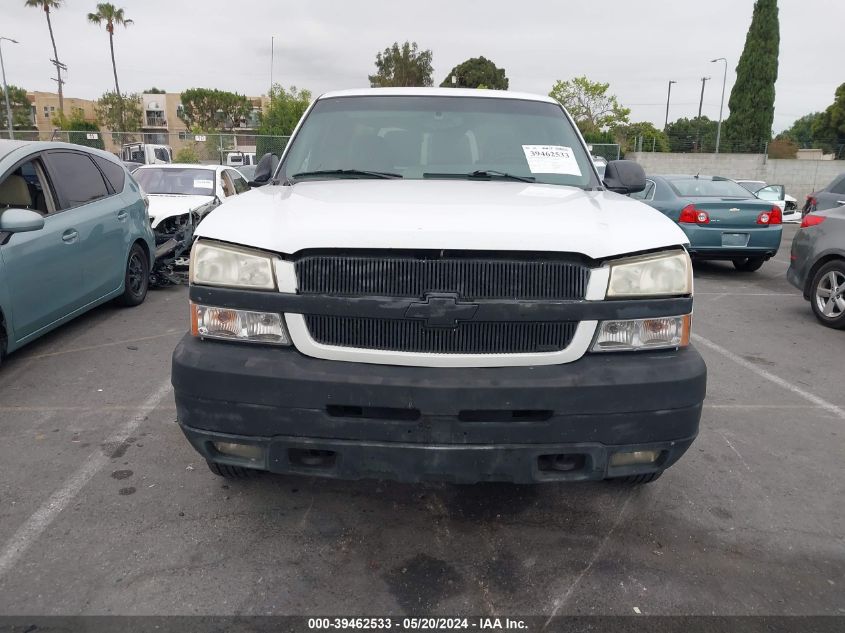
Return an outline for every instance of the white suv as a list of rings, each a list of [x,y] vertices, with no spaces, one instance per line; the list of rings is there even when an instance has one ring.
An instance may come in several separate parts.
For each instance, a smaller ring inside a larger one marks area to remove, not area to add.
[[[191,263],[191,329],[173,353],[173,376],[180,427],[217,475],[242,478],[259,470],[348,478],[524,482],[618,478],[638,483],[653,480],[687,450],[697,434],[706,381],[705,364],[689,343],[692,306],[692,271],[684,233],[664,215],[624,195],[645,187],[643,169],[627,161],[609,161],[602,183],[579,132],[562,106],[547,97],[498,91],[408,88],[334,92],[318,98],[303,117],[271,179],[268,162],[258,168],[256,181],[271,181],[221,207],[199,226]]]

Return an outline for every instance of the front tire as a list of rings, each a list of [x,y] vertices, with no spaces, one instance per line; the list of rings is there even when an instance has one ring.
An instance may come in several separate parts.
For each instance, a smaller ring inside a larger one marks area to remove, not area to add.
[[[811,306],[816,317],[823,325],[836,329],[845,329],[845,260],[836,260],[826,264],[818,270],[812,281],[811,300]]]
[[[123,306],[132,307],[139,305],[145,300],[148,291],[150,279],[149,261],[143,248],[137,243],[131,247],[127,261],[125,272],[124,293],[116,299],[117,303]]]
[[[743,272],[752,272],[756,271],[762,267],[766,260],[762,257],[750,257],[746,258],[738,258],[731,260],[736,270]]]

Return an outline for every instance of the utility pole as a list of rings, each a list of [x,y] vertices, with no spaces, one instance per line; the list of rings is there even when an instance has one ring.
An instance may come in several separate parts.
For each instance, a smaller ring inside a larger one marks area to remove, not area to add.
[[[668,84],[667,102],[666,109],[666,117],[664,127],[664,132],[668,127],[669,107],[670,103],[671,91],[672,84],[678,83],[674,80],[670,80]]]
[[[2,48],[0,48],[0,71],[2,74],[2,79],[6,110],[9,139],[14,141],[13,119],[9,96],[9,89],[6,82],[5,69],[2,54]],[[7,37],[0,37],[0,47],[4,40],[15,44],[19,43],[15,40]]]
[[[271,53],[270,76],[270,90],[267,96],[272,96],[273,85],[274,81],[274,36],[271,36]]]
[[[722,57],[711,60],[711,64],[722,60],[724,63],[724,70],[721,101],[719,120],[717,130],[717,134],[715,152],[717,155],[719,151],[721,135],[721,130],[723,115],[724,98],[726,81],[727,63],[726,58]]]
[[[700,119],[702,115],[703,101],[705,86],[706,81],[710,80],[712,77],[702,77],[701,79],[702,83],[701,92],[700,102],[698,114],[698,118]]]

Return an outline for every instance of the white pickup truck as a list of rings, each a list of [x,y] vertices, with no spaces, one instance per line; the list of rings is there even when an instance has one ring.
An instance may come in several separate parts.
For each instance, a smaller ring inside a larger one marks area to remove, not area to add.
[[[681,457],[697,436],[706,383],[705,363],[690,343],[693,284],[685,234],[664,215],[625,195],[645,188],[643,169],[629,161],[610,161],[601,180],[580,135],[564,108],[548,97],[498,91],[407,88],[333,92],[318,98],[304,115],[273,174],[266,162],[256,171],[256,182],[268,182],[218,209],[200,224],[191,258],[190,331],[174,350],[172,366],[178,421],[188,439],[218,476],[247,477],[261,470],[343,478],[527,482],[614,479],[635,483],[651,482]]]

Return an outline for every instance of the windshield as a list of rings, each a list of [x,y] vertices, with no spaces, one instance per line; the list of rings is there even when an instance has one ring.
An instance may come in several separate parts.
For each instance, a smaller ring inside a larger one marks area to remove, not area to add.
[[[133,175],[139,184],[146,193],[152,194],[199,195],[210,196],[214,195],[214,170],[191,168],[140,168]]]
[[[731,180],[707,177],[676,177],[667,179],[677,195],[685,197],[721,197],[744,198],[754,198],[755,196],[742,186]]]
[[[765,182],[759,181],[737,181],[740,185],[749,191],[753,193],[759,191],[767,186]]]
[[[599,186],[590,159],[571,124],[558,105],[545,102],[499,98],[420,96],[370,96],[323,99],[317,102],[295,137],[279,171],[279,178],[299,180],[319,178],[376,177],[376,172],[394,174],[406,179],[443,178],[459,176],[497,179],[517,176],[534,182],[592,188]],[[341,169],[347,173],[326,174]]]

